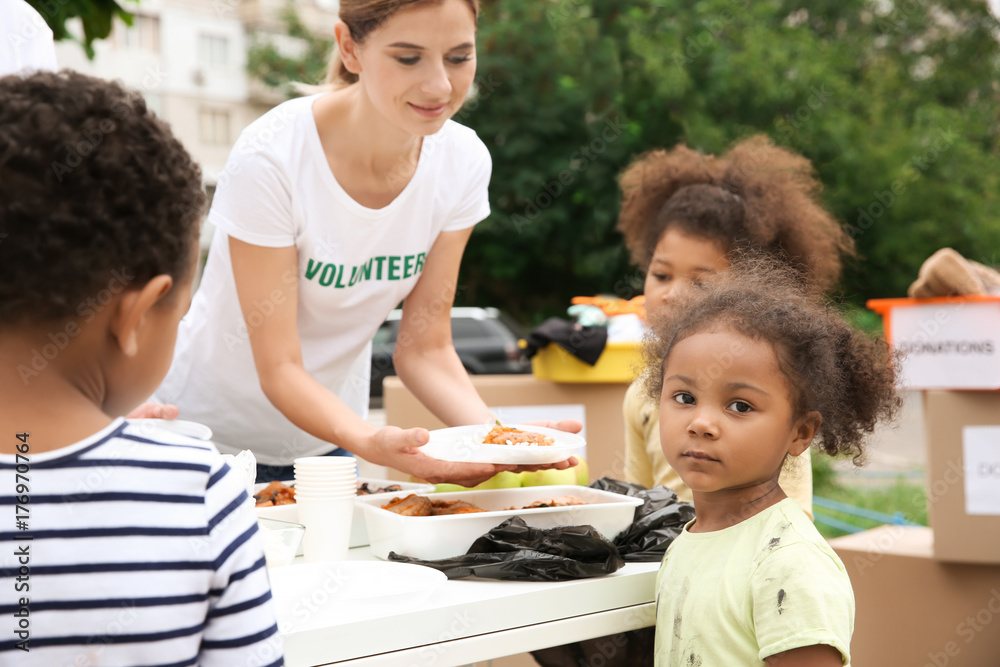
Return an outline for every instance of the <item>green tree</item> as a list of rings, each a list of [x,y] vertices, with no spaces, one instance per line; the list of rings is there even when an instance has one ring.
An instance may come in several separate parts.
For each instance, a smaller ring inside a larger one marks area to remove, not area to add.
[[[1000,264],[1000,80],[999,24],[980,0],[873,2],[869,0],[816,0],[806,8],[778,0],[636,0],[484,0],[479,39],[478,95],[456,118],[476,130],[492,152],[491,215],[473,234],[464,262],[461,299],[470,304],[501,306],[528,321],[563,311],[573,295],[603,293],[629,297],[641,290],[642,279],[630,265],[615,226],[619,199],[616,175],[641,151],[683,142],[704,152],[720,153],[733,142],[760,131],[811,159],[825,188],[824,201],[856,238],[861,257],[844,271],[843,291],[856,305],[868,298],[902,295],[925,257],[947,245],[978,261]]]
[[[302,47],[301,52],[293,56],[284,54],[278,49],[274,42],[265,38],[258,34],[252,35],[247,64],[248,73],[290,97],[296,96],[295,83],[313,84],[321,82],[325,77],[328,60],[335,41],[314,34],[305,27],[292,5],[287,5],[282,12],[282,18],[286,26],[287,34],[297,40]]]
[[[115,17],[119,18],[128,25],[132,25],[133,15],[116,0],[27,0],[28,4],[35,8],[44,19],[52,31],[55,40],[69,39],[79,42],[91,60],[94,56],[93,42],[99,39],[105,39],[110,35]],[[74,36],[67,28],[67,22],[78,17],[82,22],[83,34],[82,40]],[[140,0],[122,0],[137,4]]]

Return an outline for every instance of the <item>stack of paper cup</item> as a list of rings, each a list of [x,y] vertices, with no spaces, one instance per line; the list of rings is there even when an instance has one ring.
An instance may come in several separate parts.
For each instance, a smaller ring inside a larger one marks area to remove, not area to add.
[[[294,459],[294,472],[299,522],[306,528],[303,540],[303,555],[306,562],[345,560],[347,556],[357,485],[356,460],[352,457],[319,456]]]

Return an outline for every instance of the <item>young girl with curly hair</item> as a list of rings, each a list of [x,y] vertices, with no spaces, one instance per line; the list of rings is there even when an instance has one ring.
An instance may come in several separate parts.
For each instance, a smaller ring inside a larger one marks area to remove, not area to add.
[[[803,454],[818,436],[818,450],[831,455],[852,455],[856,463],[862,458],[864,440],[880,419],[892,419],[898,407],[894,371],[884,345],[849,327],[832,307],[809,295],[791,269],[769,260],[739,261],[724,275],[712,280],[704,291],[690,293],[670,314],[655,321],[643,384],[649,399],[660,405],[659,434],[663,456],[692,492],[696,516],[668,549],[657,578],[655,665],[747,665],[832,667],[850,663],[849,649],[854,619],[854,592],[843,564],[795,501],[787,497],[778,480],[787,461]]]
[[[816,200],[820,186],[807,159],[775,145],[765,136],[755,136],[738,143],[720,157],[705,155],[680,145],[671,150],[653,150],[639,157],[621,175],[623,202],[618,225],[634,260],[645,272],[645,304],[650,319],[675,311],[674,303],[687,289],[728,268],[733,253],[741,248],[753,249],[781,259],[795,269],[812,289],[826,292],[839,280],[842,255],[853,253],[853,243],[838,222]],[[659,483],[675,490],[681,500],[691,501],[691,492],[664,458],[659,444],[657,404],[646,399],[637,384],[628,390],[624,405],[626,428],[625,479],[650,487]],[[808,454],[800,458],[781,478],[788,493],[811,515],[812,480]]]

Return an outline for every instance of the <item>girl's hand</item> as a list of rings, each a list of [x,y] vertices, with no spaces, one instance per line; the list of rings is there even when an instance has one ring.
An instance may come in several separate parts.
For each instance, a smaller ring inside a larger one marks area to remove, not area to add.
[[[128,419],[143,419],[147,418],[156,419],[173,420],[177,418],[179,414],[179,408],[175,405],[146,402],[136,408],[125,417]]]
[[[373,435],[365,458],[376,464],[388,466],[433,484],[448,482],[468,487],[474,486],[503,471],[512,471],[516,472],[536,468],[482,463],[462,463],[443,461],[427,456],[420,451],[420,447],[428,442],[430,437],[428,431],[422,428],[415,428],[404,430],[394,426],[388,426],[379,430]]]

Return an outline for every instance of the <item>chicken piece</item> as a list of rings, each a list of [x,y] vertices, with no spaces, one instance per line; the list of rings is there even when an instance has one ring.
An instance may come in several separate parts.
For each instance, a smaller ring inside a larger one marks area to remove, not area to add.
[[[397,492],[402,491],[402,487],[397,484],[381,487],[371,485],[367,482],[358,484],[357,495],[368,495],[380,493]]]
[[[414,494],[411,494],[403,498],[395,497],[387,504],[382,506],[383,509],[405,516],[430,516],[432,513],[432,506],[431,502],[428,498]]]
[[[576,496],[563,496],[546,499],[540,499],[520,509],[525,509],[549,507],[560,507],[582,505],[589,504]]]
[[[441,500],[432,501],[432,509],[431,514],[434,516],[482,512],[486,511],[466,501],[460,500],[445,501]]]
[[[294,503],[294,489],[279,481],[272,481],[263,489],[254,495],[256,506],[268,506],[280,504],[287,504]]]

